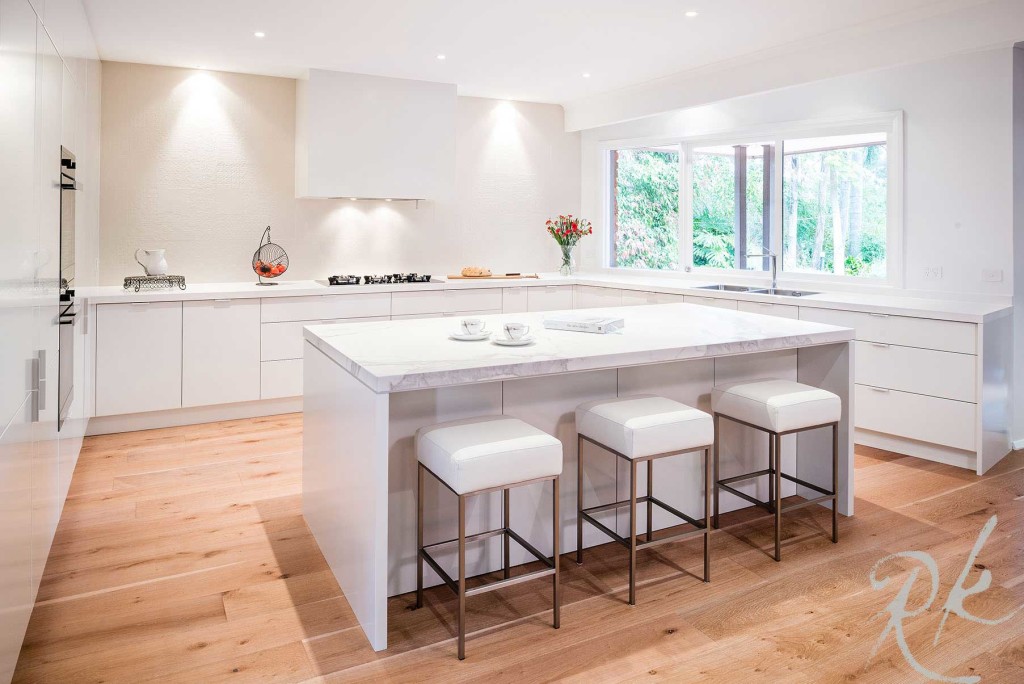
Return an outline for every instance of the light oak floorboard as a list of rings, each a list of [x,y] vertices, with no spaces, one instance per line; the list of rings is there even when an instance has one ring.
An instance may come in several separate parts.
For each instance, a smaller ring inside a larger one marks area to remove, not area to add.
[[[920,563],[901,557],[884,565],[891,585],[880,592],[870,586],[868,572],[883,556],[902,551],[923,551],[933,556],[941,574],[938,598],[925,614],[905,624],[911,651],[925,666],[949,676],[979,675],[983,682],[1024,682],[1024,609],[997,627],[949,617],[938,645],[933,642],[944,602],[984,524],[994,514],[1000,522],[967,575],[972,588],[986,568],[993,576],[992,587],[964,602],[973,614],[994,619],[1024,606],[1024,453],[1013,453],[983,478],[964,470],[859,446],[856,455],[856,517],[841,520],[840,544],[829,542],[830,514],[817,506],[794,512],[783,521],[783,562],[771,559],[772,520],[756,509],[723,515],[723,530],[713,536],[712,584],[701,583],[702,555],[698,539],[638,554],[638,606],[628,607],[626,551],[611,543],[588,551],[581,567],[571,554],[562,558],[563,598],[562,629],[551,629],[550,582],[525,583],[468,600],[468,660],[455,659],[455,600],[446,586],[427,590],[424,609],[414,610],[411,594],[389,600],[389,650],[372,651],[301,516],[301,415],[295,414],[86,438],[15,673],[14,682],[510,682],[572,681],[871,682],[919,681],[890,636],[872,658],[870,654],[888,616],[876,617]],[[910,595],[911,608],[928,598],[928,579],[922,575]]]

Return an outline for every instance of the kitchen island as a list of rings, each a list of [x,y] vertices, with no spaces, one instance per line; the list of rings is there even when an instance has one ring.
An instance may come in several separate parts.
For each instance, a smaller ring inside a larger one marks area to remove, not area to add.
[[[489,342],[461,342],[447,338],[458,323],[449,318],[308,326],[304,330],[303,511],[308,524],[374,650],[387,648],[387,598],[416,589],[416,461],[414,433],[420,427],[449,420],[499,414],[515,416],[561,439],[565,453],[561,492],[563,554],[575,551],[576,452],[575,407],[586,400],[652,392],[710,411],[710,393],[714,384],[770,377],[792,379],[837,393],[844,403],[840,429],[840,513],[853,514],[853,438],[850,418],[853,383],[853,329],[688,304],[666,304],[587,311],[624,318],[624,331],[601,335],[543,329],[543,320],[552,313],[483,316],[492,331],[511,319],[528,324],[538,341],[527,347],[502,347]],[[831,484],[831,430],[821,430],[783,438],[783,471],[823,487]],[[655,483],[660,497],[696,518],[703,511],[701,458],[684,454],[660,465]],[[511,526],[544,553],[549,553],[550,483],[513,490]],[[721,477],[762,469],[767,456],[765,434],[723,421]],[[587,443],[586,505],[607,504],[624,497],[628,477],[616,458]],[[425,544],[454,537],[456,499],[430,479],[425,494]],[[500,496],[492,493],[472,500],[467,514],[470,533],[500,525]],[[482,543],[467,548],[467,576],[501,568],[500,545]],[[605,510],[602,522],[624,534],[629,511]],[[765,478],[738,487],[748,495],[768,498]],[[747,502],[722,492],[722,512],[747,506]],[[597,530],[586,528],[585,547],[608,542]],[[454,571],[454,550],[437,558],[448,573]],[[655,530],[675,524],[675,520],[655,514]],[[513,565],[530,560],[522,549],[510,556]],[[440,578],[426,568],[425,586],[440,584]],[[796,485],[786,482],[783,495],[802,494]]]

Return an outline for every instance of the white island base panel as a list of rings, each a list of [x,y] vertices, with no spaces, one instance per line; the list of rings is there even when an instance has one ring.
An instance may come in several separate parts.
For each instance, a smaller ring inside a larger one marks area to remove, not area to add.
[[[422,426],[467,417],[501,414],[515,416],[561,439],[565,460],[561,480],[562,554],[576,550],[577,442],[574,421],[575,406],[588,400],[652,392],[710,411],[710,392],[716,383],[771,377],[788,378],[838,393],[844,403],[839,438],[840,513],[853,515],[853,444],[850,421],[853,382],[851,342],[715,357],[387,393],[377,393],[307,340],[305,344],[304,385],[303,509],[308,525],[375,651],[388,647],[387,597],[416,590],[416,476],[415,431]],[[697,519],[703,516],[702,454],[697,452],[657,461],[654,488],[659,497]],[[831,487],[831,430],[825,429],[784,438],[783,471],[824,487]],[[544,553],[550,553],[550,482],[511,490],[511,526]],[[585,443],[585,505],[592,506],[628,497],[628,472],[615,456]],[[766,434],[722,420],[721,477],[764,469],[768,458]],[[456,538],[457,498],[429,477],[425,492],[425,544]],[[500,494],[496,493],[473,498],[468,507],[468,534],[501,526]],[[467,577],[501,568],[500,543],[492,539],[467,548]],[[628,528],[628,510],[604,512],[603,521],[625,535]],[[741,490],[762,500],[768,497],[766,477],[740,485]],[[590,526],[585,526],[584,547],[608,543],[609,539]],[[721,499],[723,513],[747,506],[747,502],[723,492]],[[454,544],[450,553],[435,555],[448,573],[456,575]],[[655,517],[656,530],[678,523],[660,510]],[[531,559],[513,543],[511,562],[518,565]],[[442,583],[429,567],[425,567],[425,586]],[[638,495],[645,494],[646,473],[640,467]],[[645,506],[638,507],[639,529],[645,529]],[[783,495],[798,493],[795,484],[784,482]],[[679,582],[700,581],[681,575]],[[712,564],[716,535],[712,535]]]

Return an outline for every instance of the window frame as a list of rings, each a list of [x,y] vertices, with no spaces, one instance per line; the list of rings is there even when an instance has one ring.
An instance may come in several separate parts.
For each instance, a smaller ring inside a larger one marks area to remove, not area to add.
[[[901,288],[905,278],[903,212],[904,190],[904,112],[899,110],[854,117],[804,120],[746,128],[723,130],[700,135],[617,140],[600,142],[603,201],[602,218],[606,232],[601,263],[611,272],[649,275],[685,272],[715,279],[727,278],[765,281],[767,264],[764,270],[694,266],[693,259],[693,178],[691,161],[694,149],[708,146],[771,143],[775,146],[771,200],[771,250],[778,255],[778,279],[798,283],[812,283]],[[785,270],[782,260],[783,226],[784,141],[790,139],[885,132],[887,151],[887,197],[886,276],[882,278],[790,271]],[[678,224],[679,270],[642,269],[614,266],[614,217],[612,211],[615,193],[611,170],[612,151],[618,150],[678,146],[680,165]]]

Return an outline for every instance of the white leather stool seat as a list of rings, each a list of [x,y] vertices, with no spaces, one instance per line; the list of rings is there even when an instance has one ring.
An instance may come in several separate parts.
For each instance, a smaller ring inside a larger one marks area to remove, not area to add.
[[[825,390],[792,381],[777,379],[768,379],[714,387],[712,394],[712,407],[713,411],[774,432],[786,432],[839,421],[841,413],[841,401],[838,396]]]
[[[670,452],[679,452],[706,447],[714,441],[713,418],[707,413],[670,399],[652,395],[637,395],[586,402],[576,409],[576,425],[578,433],[632,459]]]
[[[501,416],[488,416],[448,422],[420,428],[416,434],[418,460],[457,493],[462,494],[561,474],[563,461],[562,445],[558,439],[518,419]]]

